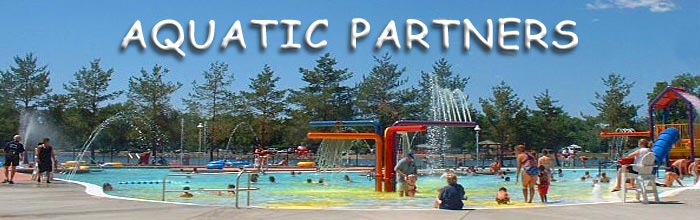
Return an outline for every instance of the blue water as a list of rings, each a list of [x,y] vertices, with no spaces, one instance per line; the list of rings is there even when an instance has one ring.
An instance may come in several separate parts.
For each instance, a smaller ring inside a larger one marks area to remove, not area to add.
[[[430,209],[437,194],[437,189],[445,185],[445,179],[438,176],[420,176],[418,180],[418,192],[415,198],[399,198],[397,193],[374,193],[374,180],[368,179],[363,173],[351,172],[320,173],[310,172],[294,175],[286,173],[269,173],[261,175],[258,182],[251,186],[261,188],[251,193],[251,204],[255,206],[278,208],[354,208],[381,209]],[[106,193],[111,195],[152,200],[161,200],[163,176],[176,173],[165,169],[107,169],[103,171],[76,175],[75,180],[101,185],[106,182],[112,183],[115,190]],[[225,189],[228,184],[235,184],[235,173],[224,175],[195,175],[190,178],[179,176],[168,177],[167,190],[180,190],[187,185],[193,190],[194,198],[179,198],[179,192],[167,192],[165,201],[232,206],[235,198],[226,195],[222,196],[214,192],[200,191],[196,189]],[[533,204],[522,203],[522,193],[520,184],[514,184],[514,175],[509,183],[496,176],[491,175],[459,176],[458,182],[464,186],[469,197],[464,206],[476,208],[497,206],[493,200],[497,190],[502,186],[507,188],[514,203],[509,206],[520,206],[541,205],[537,195]],[[591,180],[581,181],[580,178],[585,171],[590,171],[593,176],[597,175],[597,170],[565,170],[564,175],[551,185],[548,196],[550,204],[570,204],[619,200],[616,193],[609,193],[610,184],[602,184],[602,198],[597,199],[593,197]],[[611,179],[615,177],[615,170],[604,170]],[[248,180],[246,175],[240,180],[244,188]],[[241,192],[241,205],[245,203],[245,192]],[[343,181],[344,175],[348,175],[353,182]],[[276,179],[275,184],[268,181],[272,175]],[[325,184],[317,183],[323,177]],[[307,183],[306,179],[310,179],[315,183]]]

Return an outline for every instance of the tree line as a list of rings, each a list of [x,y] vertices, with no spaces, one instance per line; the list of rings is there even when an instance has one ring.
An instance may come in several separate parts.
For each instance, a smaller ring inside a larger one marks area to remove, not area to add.
[[[107,126],[97,138],[93,150],[109,152],[126,150],[139,151],[150,149],[155,152],[178,150],[182,140],[185,149],[191,151],[201,148],[210,152],[228,147],[237,151],[250,151],[254,145],[289,147],[305,141],[309,121],[334,120],[376,119],[386,127],[400,119],[427,119],[429,115],[431,75],[442,88],[467,91],[470,81],[466,74],[453,72],[452,66],[445,58],[437,60],[429,71],[421,71],[418,85],[408,85],[407,69],[394,62],[388,53],[374,58],[374,66],[354,85],[347,81],[357,73],[341,67],[331,54],[325,54],[318,58],[313,67],[298,67],[304,83],[295,89],[280,89],[278,85],[280,78],[269,64],[264,65],[259,73],[249,79],[248,90],[233,91],[234,74],[226,62],[214,62],[201,72],[201,77],[191,83],[193,88],[183,100],[184,106],[179,109],[171,105],[172,95],[182,87],[182,83],[167,81],[163,78],[172,71],[164,66],[142,67],[139,73],[129,77],[127,91],[110,91],[110,81],[115,73],[114,69],[102,67],[100,59],[94,59],[73,74],[74,79],[62,85],[65,93],[55,93],[49,86],[51,73],[47,65],[42,65],[33,53],[14,57],[14,64],[0,71],[0,124],[0,137],[9,139],[20,130],[20,116],[25,113],[41,116],[41,123],[49,123],[66,135],[58,149],[71,150],[79,148],[94,129],[107,119],[119,113],[127,119],[117,120]],[[523,144],[539,149],[545,148],[556,149],[571,144],[577,144],[594,151],[605,151],[606,141],[597,137],[601,129],[613,130],[621,127],[648,130],[647,117],[636,114],[643,105],[632,103],[627,99],[635,83],[616,73],[612,73],[600,80],[606,90],[594,93],[596,101],[591,103],[598,111],[598,115],[569,115],[546,88],[534,98],[536,106],[526,106],[522,98],[504,81],[492,87],[492,96],[468,101],[481,106],[481,112],[472,106],[471,111],[482,128],[480,140],[490,139],[508,146]],[[647,95],[650,101],[668,85],[682,87],[694,94],[700,93],[700,76],[684,72],[676,76],[669,82],[659,82]],[[474,150],[474,131],[470,128],[450,128],[448,132],[449,144],[452,149]],[[669,117],[676,122],[686,120],[684,105],[676,103]],[[124,95],[128,98],[123,103],[115,100]],[[231,133],[236,126],[250,127],[237,129],[236,133]],[[179,137],[182,129],[186,137]]]

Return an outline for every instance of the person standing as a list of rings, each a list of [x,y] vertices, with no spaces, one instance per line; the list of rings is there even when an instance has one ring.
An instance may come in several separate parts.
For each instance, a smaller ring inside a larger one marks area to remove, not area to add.
[[[515,183],[517,184],[518,180],[522,173],[522,186],[523,196],[526,203],[531,203],[534,197],[535,191],[535,187],[539,174],[539,169],[537,165],[537,162],[532,154],[526,151],[526,147],[523,145],[519,145],[515,147],[517,155],[517,162],[516,179]]]
[[[46,183],[51,183],[52,175],[53,170],[56,169],[56,164],[58,163],[56,159],[55,154],[52,147],[49,142],[50,142],[49,138],[44,138],[41,145],[38,146],[35,151],[35,158],[38,165],[39,170],[37,180],[37,182],[41,182],[41,177],[43,173],[46,173]]]
[[[549,150],[545,149],[543,149],[542,152],[543,156],[541,156],[538,160],[538,164],[545,167],[546,171],[550,174],[550,180],[554,179],[553,178],[553,172],[552,168],[554,167],[554,163],[552,159],[549,155]]]
[[[396,175],[397,180],[400,184],[400,187],[398,191],[401,198],[405,195],[408,195],[408,184],[406,180],[410,174],[417,174],[417,170],[415,166],[414,159],[414,155],[411,151],[405,157],[398,161],[398,162],[394,168]]]
[[[4,168],[5,179],[2,183],[14,184],[13,180],[16,172],[16,167],[20,161],[24,159],[24,155],[25,149],[22,143],[20,143],[22,139],[21,135],[16,135],[13,137],[13,141],[9,142],[4,148],[5,157]]]

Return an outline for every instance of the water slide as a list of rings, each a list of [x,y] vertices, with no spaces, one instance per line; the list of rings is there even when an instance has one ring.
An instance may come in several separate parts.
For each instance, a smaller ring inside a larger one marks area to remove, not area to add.
[[[666,164],[663,162],[667,162],[668,155],[670,151],[673,146],[679,139],[679,131],[675,128],[668,128],[661,132],[658,137],[655,141],[653,147],[650,149],[655,153],[656,159],[656,164],[659,165]]]

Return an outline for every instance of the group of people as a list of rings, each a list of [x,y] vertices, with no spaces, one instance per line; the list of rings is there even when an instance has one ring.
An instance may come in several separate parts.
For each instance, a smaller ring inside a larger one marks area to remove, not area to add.
[[[52,177],[52,173],[57,167],[58,161],[56,160],[55,153],[52,146],[51,146],[49,138],[45,138],[36,146],[34,157],[36,164],[36,169],[35,176],[37,182],[41,182],[42,175],[46,174],[46,183],[51,183]],[[26,157],[26,150],[22,142],[22,137],[19,135],[15,135],[12,141],[9,142],[4,146],[3,151],[5,158],[3,165],[4,169],[4,179],[2,183],[14,184],[14,177],[16,172],[16,168]]]
[[[211,191],[212,194],[219,196],[234,196],[236,193],[236,186],[233,184],[228,184],[226,190],[219,190]],[[184,186],[182,192],[179,196],[179,197],[184,198],[193,198],[194,194],[190,192],[192,188],[188,186]],[[202,191],[205,189],[201,188],[198,190]]]
[[[458,210],[462,209],[464,205],[463,200],[467,199],[464,187],[457,182],[457,175],[452,172],[448,172],[445,176],[447,182],[447,186],[443,187],[438,190],[438,195],[433,206],[436,208],[454,210]],[[412,152],[408,152],[405,157],[398,161],[394,169],[396,175],[396,179],[399,184],[398,192],[400,197],[405,197],[403,196],[411,197],[415,196],[417,189],[416,183],[417,181],[417,169],[415,163],[415,157]]]
[[[683,186],[681,180],[686,176],[695,175],[694,183],[697,183],[698,179],[700,176],[700,162],[696,161],[692,162],[688,159],[677,159],[665,171],[665,178],[662,184],[657,184],[662,186],[671,187],[675,181],[681,186]],[[640,139],[638,143],[639,148],[625,157],[631,161],[633,160],[632,164],[638,164],[647,153],[651,152],[651,145],[652,143],[645,139]],[[621,165],[617,176],[617,180],[615,186],[612,190],[612,192],[619,191],[622,186],[623,181],[621,179],[624,172],[635,174],[638,174],[635,166],[627,165]],[[624,180],[628,188],[634,187],[634,182]]]
[[[516,177],[516,184],[520,179],[522,182],[522,188],[524,200],[527,203],[532,203],[532,201],[535,196],[535,186],[537,186],[537,190],[540,197],[541,202],[546,203],[547,201],[547,194],[553,177],[552,168],[554,167],[554,163],[549,156],[549,151],[545,149],[541,157],[536,159],[534,150],[530,150],[528,151],[524,145],[519,145],[515,147],[517,157],[516,158],[517,162]]]

